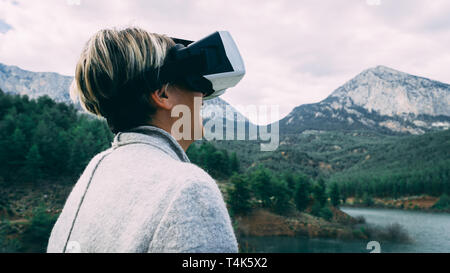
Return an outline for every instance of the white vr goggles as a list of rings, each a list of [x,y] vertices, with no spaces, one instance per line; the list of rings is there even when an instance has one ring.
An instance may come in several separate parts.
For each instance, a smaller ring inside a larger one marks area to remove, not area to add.
[[[158,84],[171,83],[175,83],[182,84],[192,90],[199,91],[205,94],[203,99],[206,100],[222,95],[227,89],[234,86],[243,78],[245,71],[243,60],[235,43],[228,31],[217,31],[195,42],[171,37],[176,44],[169,51],[164,63],[159,69],[159,73],[157,77]]]

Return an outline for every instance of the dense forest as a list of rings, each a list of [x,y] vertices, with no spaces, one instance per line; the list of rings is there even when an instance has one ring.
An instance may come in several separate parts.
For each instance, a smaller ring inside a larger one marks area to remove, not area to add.
[[[58,215],[52,207],[61,208],[69,191],[91,158],[96,154],[108,148],[113,137],[104,120],[97,119],[85,114],[79,114],[73,106],[55,102],[45,95],[33,101],[26,96],[6,94],[0,91],[0,183],[1,187],[0,208],[1,223],[0,228],[0,251],[45,251],[49,233]],[[261,165],[249,169],[242,167],[236,153],[221,149],[208,142],[199,142],[190,146],[187,153],[192,162],[199,165],[219,181],[229,181],[226,190],[226,201],[232,215],[236,213],[244,214],[256,207],[264,207],[281,214],[287,213],[293,209],[305,210],[313,199],[313,193],[319,199],[312,213],[322,217],[330,217],[331,213],[327,207],[327,199],[324,179],[317,183],[303,174],[290,172],[276,175],[270,170]],[[24,189],[32,187],[32,199],[42,199],[40,193],[36,189],[43,191],[48,185],[52,186],[50,191],[56,189],[65,189],[58,197],[46,202],[30,201],[23,210],[13,208]]]
[[[398,137],[383,136],[368,132],[313,132],[297,135],[283,136],[279,149],[273,152],[260,152],[258,142],[232,141],[199,141],[190,146],[187,153],[191,161],[204,169],[219,182],[231,214],[246,214],[256,208],[264,208],[281,215],[296,211],[303,211],[325,219],[332,218],[332,207],[338,207],[350,196],[401,196],[425,193],[438,196],[449,192],[449,163],[450,139],[449,130],[420,136]],[[49,234],[70,190],[92,157],[96,154],[110,147],[113,136],[104,120],[80,113],[73,106],[55,102],[46,95],[33,100],[26,96],[5,94],[0,89],[0,252],[44,252]],[[446,208],[449,202],[446,196],[441,203],[442,208]]]
[[[366,193],[375,197],[389,197],[410,196],[424,194],[439,196],[450,193],[450,130],[446,130],[422,135],[397,136],[385,135],[368,131],[306,131],[301,134],[293,135],[280,135],[280,147],[274,152],[260,152],[258,143],[237,141],[233,142],[219,141],[214,144],[220,148],[236,153],[245,169],[250,169],[259,164],[275,172],[301,172],[315,179],[322,176],[327,182],[327,186],[337,182],[340,193],[344,196],[361,196]]]
[[[230,157],[227,150],[217,148],[212,144],[208,142],[204,142],[200,144],[194,144],[189,147],[187,153],[192,162],[198,165],[204,169],[215,178],[219,180],[227,180],[231,183],[227,189],[227,196],[226,200],[230,209],[230,213],[246,214],[256,207],[266,208],[278,214],[289,214],[292,210],[303,211],[309,207],[312,202],[316,205],[313,208],[312,214],[322,217],[327,218],[331,217],[331,212],[328,207],[328,197],[331,196],[331,204],[337,206],[340,202],[340,193],[330,188],[331,195],[327,193],[326,183],[324,179],[320,178],[316,181],[304,174],[299,172],[290,172],[276,173],[260,164],[254,168],[241,169],[240,163],[234,151]],[[319,200],[319,202],[314,202],[314,200]]]
[[[55,102],[47,96],[40,97],[36,100],[31,100],[26,96],[6,94],[0,90],[0,245],[0,252],[11,251],[19,251],[40,252],[45,251],[46,244],[50,230],[57,217],[54,213],[49,213],[51,205],[58,208],[62,206],[69,191],[89,161],[95,154],[109,146],[112,136],[105,122],[95,119],[88,115],[79,115],[73,106]],[[42,194],[49,191],[51,194]]]
[[[0,180],[7,184],[25,183],[29,182],[36,183],[41,179],[55,179],[63,176],[76,177],[84,168],[93,155],[109,147],[112,135],[104,121],[93,119],[87,115],[79,115],[73,106],[55,102],[47,96],[42,96],[35,100],[30,100],[27,95],[21,96],[5,94],[0,91]]]

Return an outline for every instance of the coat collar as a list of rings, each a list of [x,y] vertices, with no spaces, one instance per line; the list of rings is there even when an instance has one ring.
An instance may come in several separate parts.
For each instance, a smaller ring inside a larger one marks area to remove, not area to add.
[[[175,159],[185,162],[191,162],[185,152],[180,145],[175,139],[174,137],[164,130],[155,126],[149,125],[141,125],[125,131],[116,133],[111,144],[113,148],[133,143],[144,143],[149,144],[157,148],[162,150],[169,155]]]

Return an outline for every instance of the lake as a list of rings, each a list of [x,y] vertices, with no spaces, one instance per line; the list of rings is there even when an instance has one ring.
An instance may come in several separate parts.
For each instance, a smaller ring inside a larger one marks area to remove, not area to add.
[[[420,252],[418,253],[431,252],[433,253],[442,252],[450,253],[450,214],[446,213],[435,213],[394,209],[364,208],[355,208],[343,207],[342,210],[352,216],[364,216],[368,224],[374,224],[383,226],[394,223],[398,223],[404,227],[413,241],[412,243],[399,243],[379,242],[381,252],[393,252],[397,253],[410,252]],[[249,252],[301,253],[356,253],[371,252],[367,248],[367,241],[345,241],[333,239],[324,239],[300,237],[276,236],[271,237],[247,237],[241,238],[240,243],[249,245]]]

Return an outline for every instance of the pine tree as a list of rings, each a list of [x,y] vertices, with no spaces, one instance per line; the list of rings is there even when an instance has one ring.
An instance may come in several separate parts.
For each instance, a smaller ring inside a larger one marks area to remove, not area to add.
[[[272,175],[271,171],[259,165],[258,169],[251,174],[251,186],[254,193],[256,197],[257,197],[261,200],[263,207],[269,208],[271,204],[271,198],[273,195],[273,188]]]
[[[364,193],[362,200],[362,202],[364,205],[369,207],[373,205],[374,203],[374,201],[371,195],[367,193]]]
[[[296,187],[296,183],[294,179],[294,177],[292,173],[293,172],[287,172],[284,174],[284,178],[287,183],[288,186],[291,191],[294,191]]]
[[[331,202],[333,206],[337,207],[339,206],[341,197],[340,198],[339,188],[338,184],[335,182],[333,182],[330,187],[330,196]]]
[[[301,212],[305,210],[308,206],[309,202],[309,188],[308,181],[304,179],[299,179],[297,183],[297,185],[294,198],[297,210]]]
[[[16,171],[23,167],[25,156],[27,152],[27,148],[26,137],[22,130],[19,128],[15,128],[14,132],[10,140],[8,152],[9,154],[9,160],[6,164],[10,166],[10,171]]]
[[[290,191],[286,182],[285,180],[279,179],[274,178],[273,182],[272,183],[272,193],[273,199],[271,203],[271,207],[274,212],[279,214],[283,214],[287,213],[289,208],[290,202],[289,202],[291,198]]]
[[[240,214],[247,214],[251,210],[251,206],[250,199],[251,198],[250,189],[248,183],[243,175],[240,175],[236,173],[231,177],[231,182],[233,186],[228,191],[228,203],[230,206],[233,213]]]
[[[314,199],[318,201],[321,206],[323,206],[326,204],[327,200],[327,196],[325,190],[325,181],[322,179],[324,178],[319,178],[318,182],[314,185],[313,189]]]
[[[232,152],[230,165],[231,171],[232,173],[235,172],[239,173],[240,171],[240,164],[236,154],[236,152]]]
[[[42,176],[42,172],[41,168],[43,164],[42,158],[39,152],[39,149],[37,144],[33,144],[29,150],[26,156],[25,166],[24,166],[22,171],[23,179],[26,181],[34,180],[34,179],[43,177]]]
[[[220,164],[223,166],[218,166],[217,170],[224,176],[227,177],[229,177],[231,173],[231,168],[230,159],[227,150],[222,150],[222,154],[223,154],[222,158],[222,162]]]

